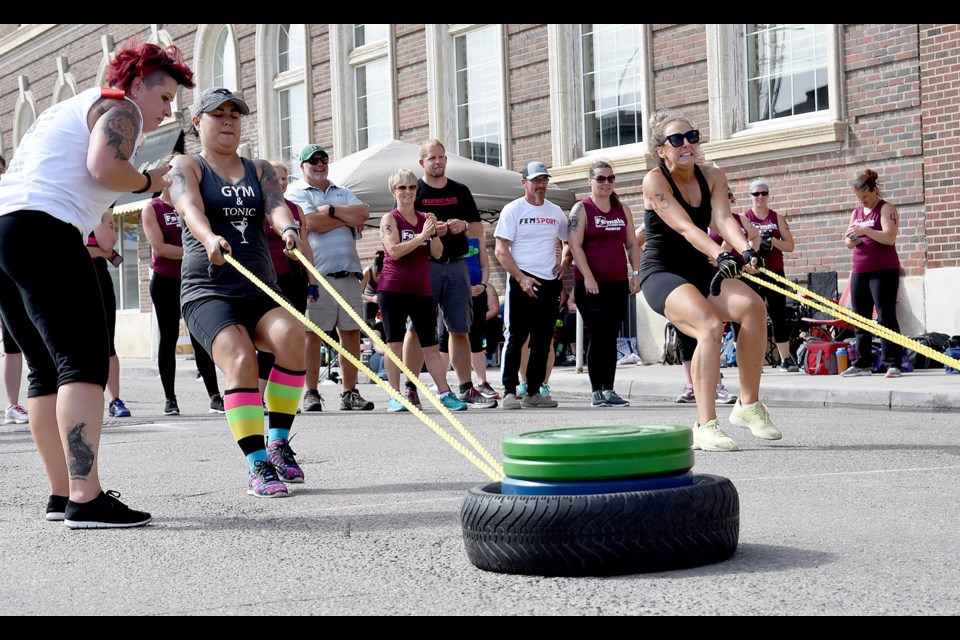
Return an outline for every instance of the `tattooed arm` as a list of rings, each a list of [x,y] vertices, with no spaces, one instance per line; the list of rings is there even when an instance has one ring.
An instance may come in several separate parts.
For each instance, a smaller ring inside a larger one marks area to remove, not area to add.
[[[181,217],[192,235],[205,247],[210,262],[217,265],[226,264],[221,252],[230,252],[231,248],[226,239],[214,233],[206,216],[199,183],[201,172],[197,161],[189,156],[176,156],[173,160],[173,167],[170,173],[171,184],[169,191],[174,207]]]
[[[697,227],[680,204],[674,197],[672,189],[669,183],[658,168],[653,168],[643,179],[643,195],[645,208],[653,211],[672,229],[681,235],[694,247],[709,258],[715,259],[720,252],[720,246],[712,240],[708,234]],[[731,216],[728,203],[726,210],[727,216]],[[723,197],[726,199],[726,190]]]
[[[91,132],[87,155],[87,169],[95,181],[102,186],[115,192],[129,192],[138,191],[147,187],[147,180],[129,161],[133,154],[141,129],[141,119],[137,108],[132,102],[121,99],[101,99],[94,104],[87,117]],[[171,168],[165,164],[149,171],[151,182],[150,193],[161,191],[163,187],[169,185],[166,175]]]
[[[576,202],[571,210],[569,218],[567,247],[574,263],[583,276],[586,293],[594,294],[598,293],[598,285],[582,247],[586,223],[587,214],[582,202]]]
[[[439,258],[442,253],[442,242],[437,238],[430,238],[436,230],[436,218],[432,213],[428,213],[421,233],[405,241],[401,241],[400,232],[396,225],[396,221],[391,213],[382,216],[380,226],[380,235],[385,251],[392,259],[397,259],[412,252],[425,242],[429,242],[431,254],[434,258]]]

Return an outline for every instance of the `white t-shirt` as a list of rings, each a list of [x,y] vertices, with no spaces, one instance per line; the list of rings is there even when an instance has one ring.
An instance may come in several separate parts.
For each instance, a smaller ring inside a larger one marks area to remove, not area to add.
[[[87,169],[87,156],[90,139],[87,117],[91,107],[101,96],[101,89],[97,86],[44,110],[24,136],[11,159],[7,172],[0,176],[0,215],[22,210],[38,210],[77,227],[85,239],[100,222],[102,213],[109,208],[121,193],[105,188],[94,180]],[[136,140],[139,147],[140,134],[138,130]],[[130,160],[132,165],[136,146]]]
[[[523,271],[539,279],[551,280],[555,278],[553,271],[556,266],[557,256],[556,249],[558,236],[564,243],[568,238],[568,226],[567,219],[560,207],[546,199],[541,207],[531,204],[522,197],[507,204],[501,212],[494,236],[512,242],[510,252],[518,267]]]

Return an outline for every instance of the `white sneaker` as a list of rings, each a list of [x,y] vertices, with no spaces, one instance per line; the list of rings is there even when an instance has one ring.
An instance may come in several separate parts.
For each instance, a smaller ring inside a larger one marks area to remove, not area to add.
[[[5,411],[5,415],[4,424],[25,424],[29,422],[28,413],[20,404],[14,404],[7,407]]]
[[[716,418],[701,426],[696,424],[693,429],[693,442],[692,449],[708,451],[737,451],[739,448],[735,441],[726,434],[720,427],[720,419]]]
[[[738,399],[729,418],[730,424],[750,429],[755,436],[767,440],[780,440],[783,434],[774,426],[767,409],[761,401],[757,401],[754,406],[748,409],[743,407]]]

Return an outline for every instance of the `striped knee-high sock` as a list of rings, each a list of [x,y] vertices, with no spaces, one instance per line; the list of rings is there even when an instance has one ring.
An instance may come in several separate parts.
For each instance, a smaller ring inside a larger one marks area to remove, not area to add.
[[[223,395],[225,411],[228,423],[237,442],[246,457],[251,471],[253,471],[255,462],[259,460],[268,460],[263,434],[264,430],[263,412],[259,389],[240,388],[225,390]]]
[[[304,384],[306,371],[295,372],[285,369],[275,364],[270,373],[264,394],[264,398],[269,414],[269,425],[268,442],[272,443],[279,439],[289,440],[290,432]]]

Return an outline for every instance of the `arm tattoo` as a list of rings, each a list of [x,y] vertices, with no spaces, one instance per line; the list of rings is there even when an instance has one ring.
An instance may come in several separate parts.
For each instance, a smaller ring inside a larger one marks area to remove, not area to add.
[[[654,208],[660,211],[666,210],[670,208],[670,202],[665,193],[662,192],[655,194]]]
[[[264,197],[264,205],[265,211],[270,212],[274,210],[277,206],[284,204],[283,195],[280,190],[280,183],[276,171],[272,165],[266,161],[258,160],[257,163],[262,169],[261,186]]]
[[[132,105],[123,104],[108,109],[104,115],[98,120],[98,125],[107,141],[107,145],[114,149],[116,159],[126,161],[132,157],[136,138],[139,128],[139,118]]]
[[[392,236],[392,225],[387,224],[381,227],[381,238],[386,238]]]
[[[174,163],[173,167],[168,174],[168,177],[172,183],[169,189],[171,200],[175,203],[184,195],[186,187],[183,171],[179,163]]]
[[[71,480],[78,479],[86,479],[92,471],[94,460],[94,452],[83,440],[83,431],[86,425],[81,422],[74,426],[70,431],[67,438],[69,451],[68,468]]]
[[[568,224],[570,232],[574,232],[579,228],[580,222],[580,213],[581,207],[577,203],[571,211],[569,222]]]

